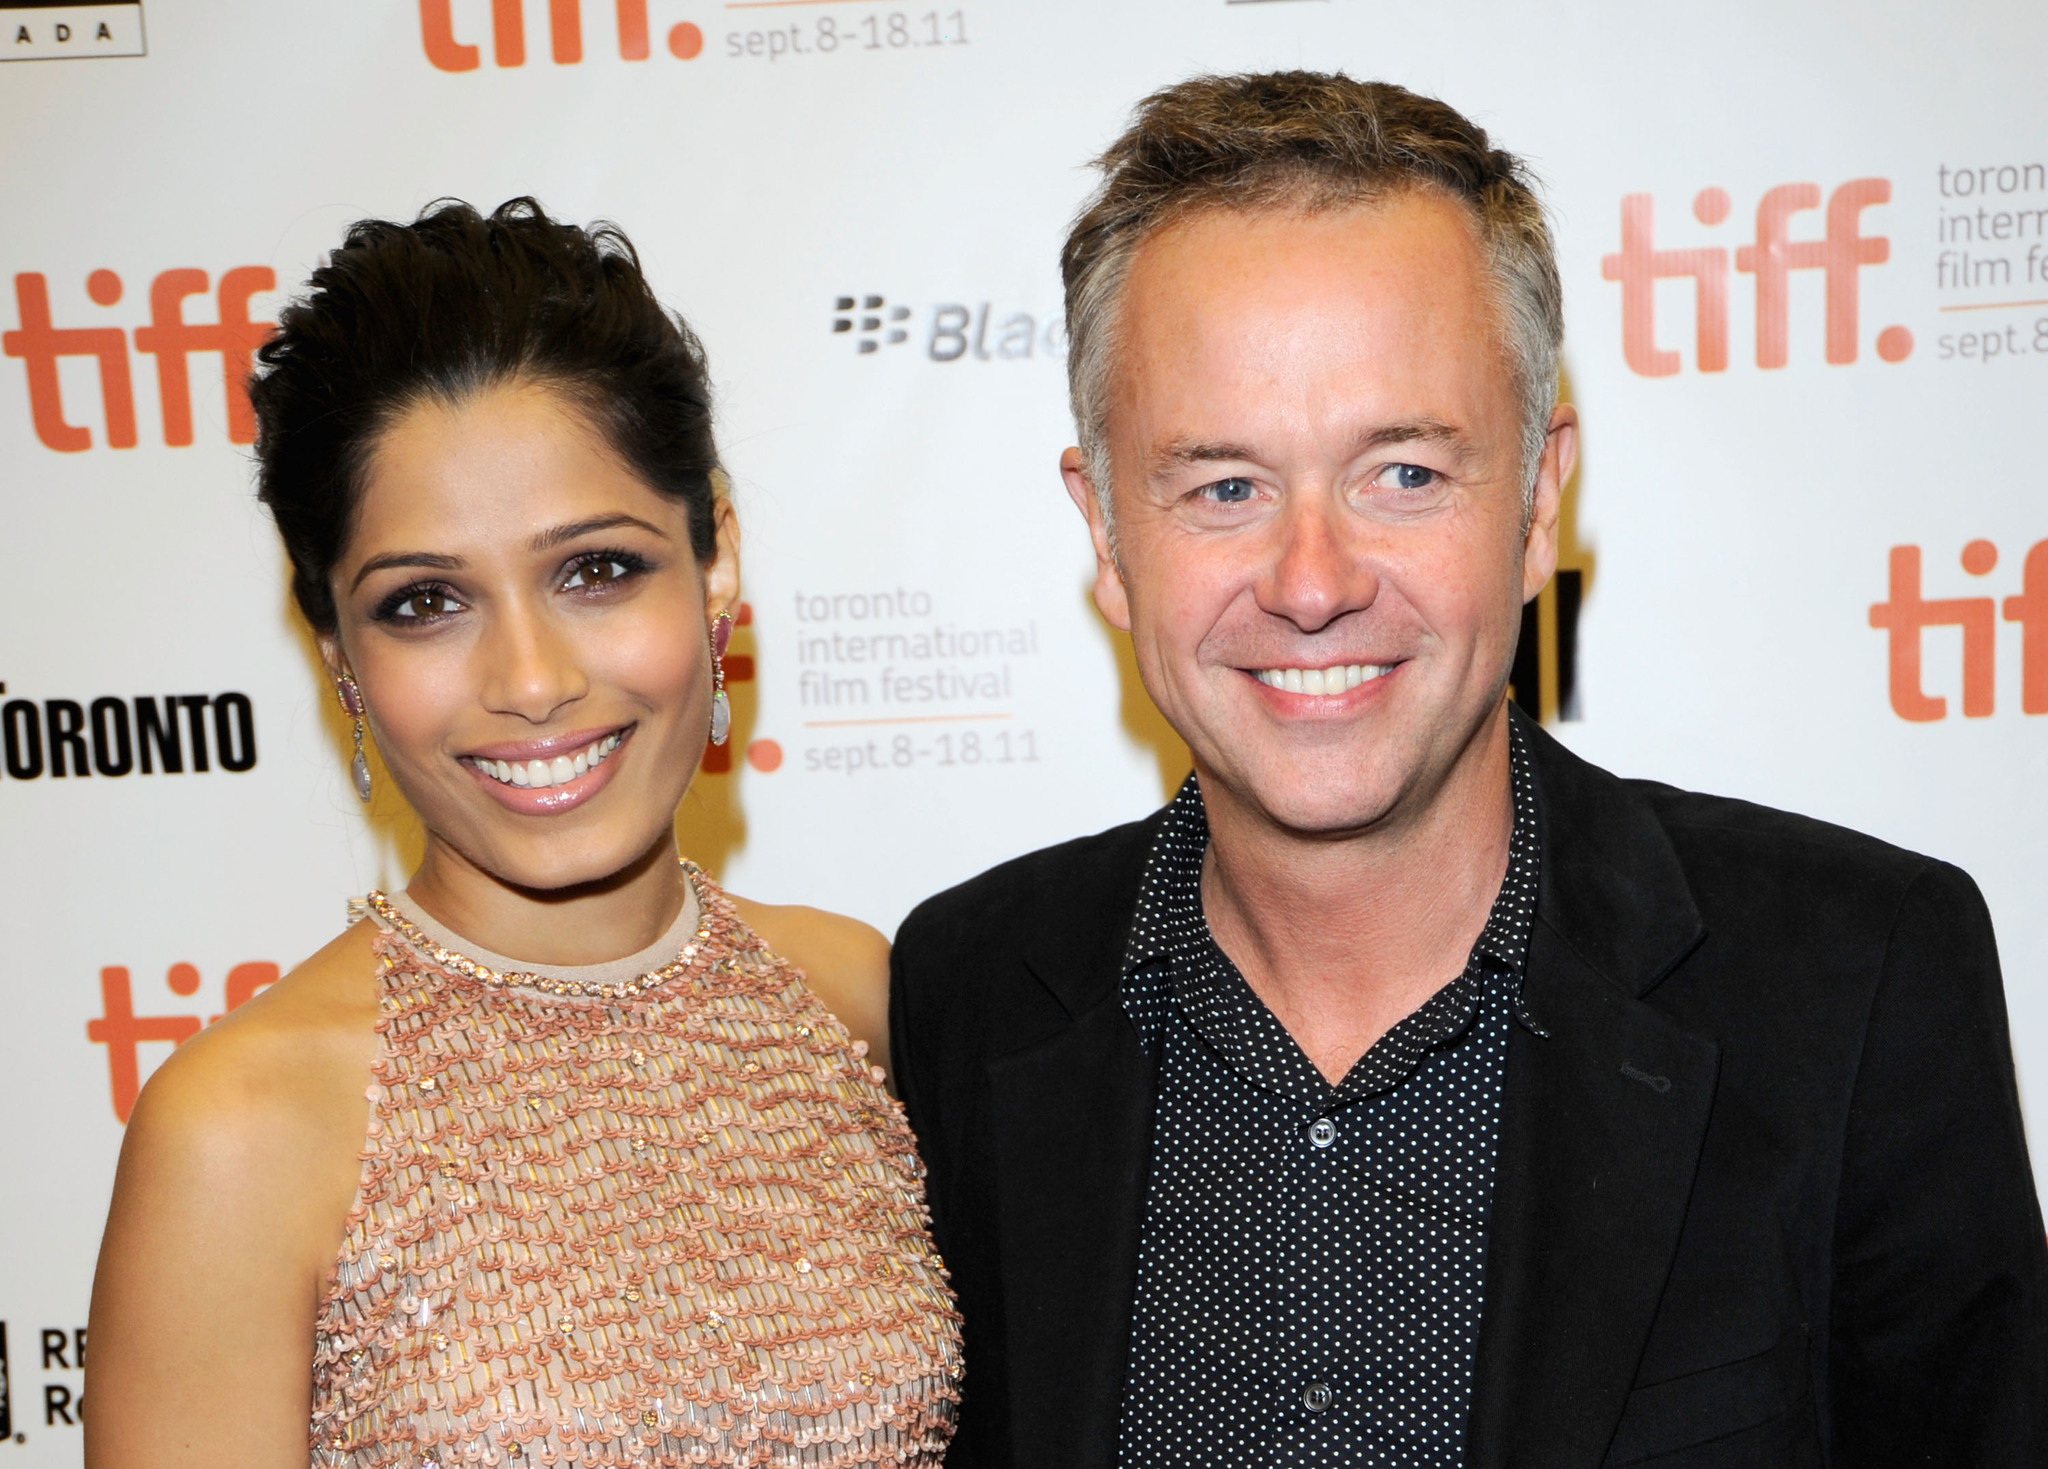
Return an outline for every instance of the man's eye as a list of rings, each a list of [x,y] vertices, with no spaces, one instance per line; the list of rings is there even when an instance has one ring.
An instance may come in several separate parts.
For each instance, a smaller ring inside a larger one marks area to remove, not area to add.
[[[1252,481],[1243,477],[1230,477],[1203,487],[1200,493],[1206,497],[1221,503],[1241,503],[1253,498],[1256,491]]]
[[[1401,490],[1417,490],[1428,488],[1438,477],[1435,471],[1419,465],[1400,463],[1387,466],[1381,473],[1381,482],[1385,487]]]

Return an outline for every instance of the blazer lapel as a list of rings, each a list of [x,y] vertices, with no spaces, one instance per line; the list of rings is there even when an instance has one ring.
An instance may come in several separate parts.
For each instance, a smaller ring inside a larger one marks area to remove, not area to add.
[[[1477,1468],[1599,1465],[1621,1415],[1676,1250],[1714,1094],[1720,1054],[1714,1043],[1682,1029],[1642,999],[1706,936],[1677,859],[1653,813],[1625,784],[1577,760],[1540,731],[1525,725],[1541,798],[1545,856],[1525,992],[1527,1010],[1545,1034],[1517,1028],[1510,1041],[1499,1170],[1488,1249],[1487,1298],[1477,1356],[1469,1460]]]
[[[1599,1465],[1624,1405],[1675,1252],[1714,1090],[1719,1052],[1589,971],[1540,927],[1532,947],[1529,1008],[1551,1034],[1546,1040],[1518,1029],[1510,1041],[1499,1171],[1488,1251],[1487,1296],[1476,1369],[1470,1463],[1477,1466]]]
[[[1065,1029],[1023,1050],[990,1063],[1014,1462],[1025,1469],[1108,1469],[1114,1462],[1137,1263],[1138,1233],[1152,1137],[1156,1066],[1140,1044],[1114,983]]]

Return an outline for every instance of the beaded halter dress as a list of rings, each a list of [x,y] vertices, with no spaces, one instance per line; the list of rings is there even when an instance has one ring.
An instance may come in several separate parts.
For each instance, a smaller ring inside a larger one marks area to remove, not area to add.
[[[320,1469],[527,1469],[555,1465],[937,1465],[952,1431],[960,1366],[959,1319],[932,1243],[912,1135],[857,1044],[804,985],[800,971],[762,945],[712,881],[692,867],[690,902],[655,971],[517,973],[374,893],[382,1009],[359,1191],[317,1320],[310,1463]]]

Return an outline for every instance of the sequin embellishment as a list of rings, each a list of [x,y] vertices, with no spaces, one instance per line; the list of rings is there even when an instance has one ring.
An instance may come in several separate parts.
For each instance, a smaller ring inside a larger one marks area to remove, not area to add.
[[[799,971],[764,947],[709,878],[692,871],[704,920],[679,963],[610,993],[588,994],[549,978],[467,973],[377,914],[382,1013],[358,1195],[317,1321],[310,1462],[319,1469],[449,1466],[937,1465],[952,1431],[960,1371],[959,1317],[930,1237],[918,1160],[901,1108],[878,1087],[851,1037],[804,985]]]

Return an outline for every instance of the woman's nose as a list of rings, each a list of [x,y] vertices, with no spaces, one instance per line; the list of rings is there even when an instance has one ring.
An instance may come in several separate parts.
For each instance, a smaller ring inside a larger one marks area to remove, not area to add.
[[[544,723],[587,692],[588,682],[574,644],[540,612],[516,607],[494,617],[489,634],[480,641],[478,652],[484,663],[482,685],[485,704],[494,712],[515,714],[535,724]]]

